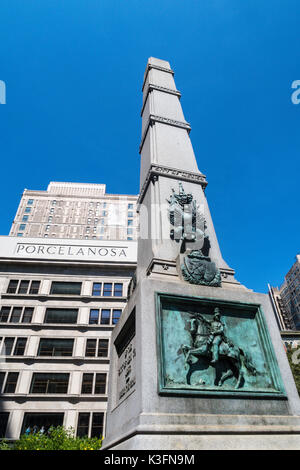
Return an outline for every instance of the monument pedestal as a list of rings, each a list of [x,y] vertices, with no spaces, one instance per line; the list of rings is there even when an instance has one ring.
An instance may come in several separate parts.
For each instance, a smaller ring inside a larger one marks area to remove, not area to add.
[[[109,384],[109,400],[107,426],[103,449],[156,449],[171,450],[184,449],[188,450],[205,449],[300,449],[300,412],[299,399],[268,296],[241,289],[223,289],[200,286],[186,285],[166,279],[144,278],[134,291],[122,316],[112,335],[112,348]],[[184,356],[180,351],[182,338],[188,341],[189,332],[183,329],[190,312],[203,311],[205,315],[218,305],[222,318],[230,327],[235,322],[241,334],[247,331],[252,342],[247,352],[256,357],[257,377],[250,377],[253,383],[245,383],[236,390],[237,377],[232,377],[220,387],[215,382],[215,368],[211,365],[204,369],[191,371],[190,366],[184,367]],[[240,321],[244,322],[245,331],[241,328]],[[255,322],[253,329],[249,328],[250,322]],[[126,383],[131,385],[126,390]]]

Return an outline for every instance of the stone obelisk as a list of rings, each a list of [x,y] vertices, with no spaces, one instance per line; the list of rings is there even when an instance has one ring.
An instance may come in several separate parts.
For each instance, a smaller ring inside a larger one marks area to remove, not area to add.
[[[108,409],[104,449],[259,449],[300,448],[300,402],[268,296],[252,292],[235,280],[234,271],[223,260],[205,194],[206,179],[198,168],[189,135],[191,129],[183,114],[180,102],[180,92],[176,89],[173,71],[167,61],[150,57],[145,71],[143,89],[140,188],[139,206],[140,222],[140,237],[138,243],[138,259],[136,275],[131,284],[128,303],[112,335]]]

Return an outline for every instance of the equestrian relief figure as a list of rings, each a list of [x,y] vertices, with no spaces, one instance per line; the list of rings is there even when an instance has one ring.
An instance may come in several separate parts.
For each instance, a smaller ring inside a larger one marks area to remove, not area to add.
[[[241,388],[244,383],[244,372],[245,370],[252,375],[256,375],[256,369],[253,364],[250,357],[246,352],[231,341],[226,334],[224,323],[222,322],[219,308],[215,306],[213,319],[209,320],[199,313],[190,312],[191,318],[187,323],[187,328],[191,338],[191,346],[183,344],[178,353],[183,353],[185,357],[185,365],[189,370],[187,377],[191,375],[191,369],[197,370],[197,362],[200,358],[204,359],[207,367],[211,366],[215,367],[216,374],[219,368],[222,372],[217,385],[221,387],[226,380],[234,376],[237,377],[235,388]]]

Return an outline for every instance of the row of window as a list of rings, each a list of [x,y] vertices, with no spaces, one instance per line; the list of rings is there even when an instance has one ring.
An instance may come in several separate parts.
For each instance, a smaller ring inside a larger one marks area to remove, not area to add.
[[[0,315],[0,322],[3,323],[31,323],[33,314],[34,308],[30,307],[17,307],[5,306],[1,308]]]
[[[123,283],[111,282],[105,283],[93,283],[92,290],[92,296],[117,297],[123,297]],[[10,280],[7,290],[7,293],[28,294],[38,294],[40,289],[40,281],[20,280]],[[54,281],[51,283],[50,294],[73,295],[81,295],[82,286],[82,282],[66,282]]]
[[[29,390],[29,394],[68,394],[70,373],[33,373]],[[98,395],[102,395],[106,394],[107,374],[105,373],[82,373],[81,394]],[[0,393],[15,393],[19,376],[19,372],[0,372]]]
[[[74,339],[64,338],[60,339],[56,338],[41,338],[39,344],[37,355],[41,357],[45,356],[50,357],[56,356],[63,357],[69,357],[73,356]],[[0,337],[0,354],[7,356],[13,355],[14,356],[24,356],[28,337]],[[108,357],[109,340],[99,338],[97,339],[86,339],[85,357]]]
[[[47,433],[50,427],[62,426],[64,419],[64,413],[51,413],[25,412],[20,434],[28,433],[35,434],[40,432]],[[86,436],[91,437],[101,437],[103,434],[104,416],[104,412],[78,412],[77,431],[77,436],[82,437]],[[0,412],[0,438],[4,438],[6,434],[6,431],[9,418],[9,412]]]
[[[91,207],[95,206],[93,205],[100,206],[100,202],[95,202],[97,203],[91,202],[89,204],[90,208]],[[32,205],[34,201],[34,199],[28,199],[27,201],[27,205]],[[133,203],[128,203],[128,209],[133,209],[134,206]],[[51,203],[52,205],[56,205],[57,204],[57,200],[52,200]],[[106,202],[102,202],[102,206],[105,208],[107,204]]]
[[[43,323],[50,324],[77,324],[79,308],[46,308],[46,310]],[[3,306],[0,311],[0,323],[31,323],[33,315],[34,308],[30,307],[19,307]],[[90,309],[89,316],[89,324],[91,325],[95,324],[106,325],[116,325],[122,313],[122,309],[118,308],[114,309],[103,308],[101,309]]]

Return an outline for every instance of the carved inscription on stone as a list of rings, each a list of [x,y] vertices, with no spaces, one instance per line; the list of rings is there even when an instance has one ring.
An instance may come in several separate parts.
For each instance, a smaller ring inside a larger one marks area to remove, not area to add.
[[[135,342],[135,336],[122,353],[119,358],[118,379],[118,391],[119,401],[125,397],[134,390],[135,385],[136,381],[135,370],[135,359],[136,355]]]

